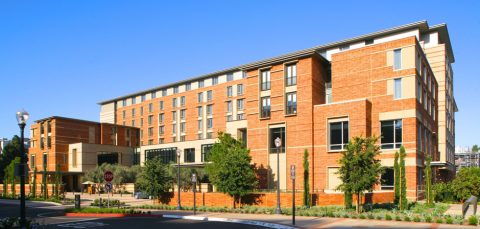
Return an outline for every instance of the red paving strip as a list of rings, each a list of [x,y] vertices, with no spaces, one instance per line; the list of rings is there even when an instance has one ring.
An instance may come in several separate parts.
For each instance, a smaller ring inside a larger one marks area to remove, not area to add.
[[[162,217],[162,215],[142,214],[132,214],[112,213],[65,213],[65,216],[70,217],[84,217],[103,218],[113,218],[132,217]]]
[[[350,218],[339,218],[330,222],[321,223],[316,225],[316,226],[320,226],[320,228],[324,228],[326,226],[339,222],[349,219]]]

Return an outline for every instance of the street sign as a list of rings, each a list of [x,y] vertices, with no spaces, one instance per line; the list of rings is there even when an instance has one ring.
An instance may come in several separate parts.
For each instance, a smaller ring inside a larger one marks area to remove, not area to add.
[[[110,192],[111,191],[113,187],[112,183],[109,182],[105,184],[105,188],[107,192]]]
[[[282,143],[280,138],[278,137],[277,137],[274,142],[275,142],[275,146],[278,148],[282,146]]]
[[[296,179],[296,176],[295,165],[291,165],[291,169],[290,167],[291,173],[291,179]]]
[[[111,182],[113,179],[113,173],[110,171],[106,171],[104,174],[104,180],[107,182]]]

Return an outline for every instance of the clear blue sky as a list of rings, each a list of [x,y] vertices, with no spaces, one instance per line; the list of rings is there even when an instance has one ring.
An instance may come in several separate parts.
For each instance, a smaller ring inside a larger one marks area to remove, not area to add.
[[[18,133],[14,112],[22,108],[30,112],[32,121],[49,116],[56,115],[99,121],[99,101],[249,62],[285,53],[425,19],[432,25],[447,22],[456,59],[454,81],[455,95],[460,111],[456,116],[456,145],[480,144],[480,101],[479,49],[480,25],[480,1],[417,1],[393,1],[389,4],[381,5],[373,1],[353,1],[347,4],[336,1],[221,1],[107,1],[45,1],[25,1],[1,0],[0,8],[0,136],[9,138]]]

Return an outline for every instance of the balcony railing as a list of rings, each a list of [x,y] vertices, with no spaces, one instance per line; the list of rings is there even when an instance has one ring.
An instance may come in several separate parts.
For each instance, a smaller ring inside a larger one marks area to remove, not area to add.
[[[295,76],[289,76],[291,77],[286,77],[286,85],[288,86],[292,86],[297,84],[297,77]]]
[[[261,89],[262,91],[269,90],[270,90],[271,86],[271,85],[270,81],[266,82],[262,82],[261,85]]]
[[[261,111],[261,118],[266,118],[270,117],[270,113],[271,113],[270,111],[270,107],[263,107]]]

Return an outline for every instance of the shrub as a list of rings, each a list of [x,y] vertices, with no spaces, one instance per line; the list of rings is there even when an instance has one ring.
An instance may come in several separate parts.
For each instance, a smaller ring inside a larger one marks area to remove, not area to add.
[[[446,223],[449,224],[453,224],[453,218],[449,217],[446,218]]]
[[[409,216],[407,214],[406,217],[405,215],[403,220],[407,222],[410,222],[411,220]]]
[[[350,215],[346,213],[342,216],[345,218],[349,218],[350,216]]]
[[[430,216],[425,216],[424,220],[425,218],[425,222],[430,223],[432,222],[432,217]]]
[[[396,215],[395,218],[396,221],[402,221],[402,218],[398,215]]]
[[[366,218],[364,214],[360,214],[359,217],[359,219],[365,219]]]
[[[352,214],[351,218],[353,219],[357,219],[358,216],[356,214]]]
[[[421,219],[417,214],[413,219],[414,222],[420,222],[421,220]]]
[[[441,182],[433,185],[432,187],[434,194],[434,200],[438,202],[454,202],[457,200],[454,193],[451,182],[443,183],[445,182]]]
[[[478,225],[478,219],[475,215],[471,215],[468,219],[469,226],[470,225],[476,225],[474,226]]]
[[[385,214],[385,220],[389,221],[393,220],[392,219],[391,215],[387,214]]]
[[[382,216],[381,215],[377,215],[376,218],[378,220],[382,220]]]
[[[368,219],[374,219],[375,218],[373,214],[370,213],[367,215]]]
[[[437,223],[442,224],[443,223],[443,219],[442,218],[438,218],[434,221]]]

